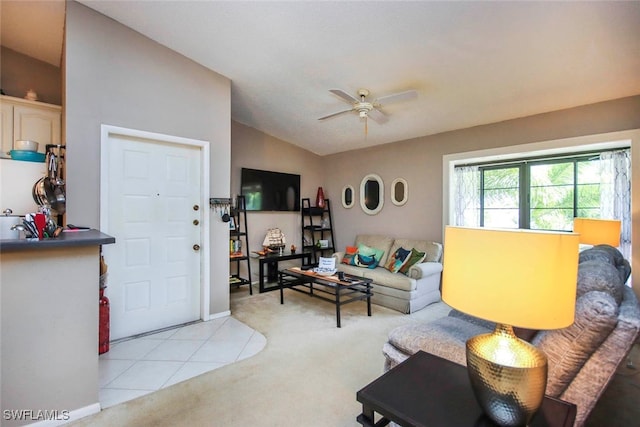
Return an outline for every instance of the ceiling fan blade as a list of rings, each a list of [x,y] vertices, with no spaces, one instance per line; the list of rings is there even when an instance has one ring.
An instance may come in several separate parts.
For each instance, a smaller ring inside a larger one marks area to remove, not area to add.
[[[317,119],[319,120],[324,120],[335,116],[354,111],[353,107],[352,109],[345,110],[328,115],[320,118]]]
[[[368,117],[380,124],[382,124],[388,121],[388,119],[386,115],[385,115],[380,111],[374,108],[368,112]]]
[[[330,92],[350,103],[360,102],[358,99],[347,93],[339,89],[331,89]]]
[[[416,90],[410,90],[401,92],[381,97],[376,100],[376,104],[383,104],[387,103],[400,101],[407,100],[415,98],[418,94]]]

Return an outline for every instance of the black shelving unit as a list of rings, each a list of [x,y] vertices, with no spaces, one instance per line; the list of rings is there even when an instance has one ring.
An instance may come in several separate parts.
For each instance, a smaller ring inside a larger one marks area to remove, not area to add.
[[[326,199],[324,208],[320,207],[312,207],[309,198],[303,198],[301,206],[302,224],[302,245],[303,251],[308,251],[312,253],[312,263],[317,265],[319,257],[330,256],[335,252],[336,244],[330,205],[330,200]],[[320,247],[320,240],[328,240],[328,246]]]
[[[234,286],[238,287],[242,285],[249,285],[250,294],[252,295],[251,277],[251,268],[249,254],[247,218],[246,213],[246,201],[244,196],[237,196],[235,207],[231,207],[230,214],[234,224],[234,229],[230,229],[230,261],[232,265],[231,270],[235,269],[235,273],[231,273],[229,278],[230,286]],[[232,245],[238,240],[241,245],[241,255],[235,255]],[[246,269],[247,277],[243,277],[241,271],[241,263],[246,262]]]

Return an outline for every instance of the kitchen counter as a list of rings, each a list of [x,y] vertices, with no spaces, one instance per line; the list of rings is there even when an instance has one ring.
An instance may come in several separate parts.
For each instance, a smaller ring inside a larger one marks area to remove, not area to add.
[[[68,232],[64,232],[57,238],[49,238],[41,240],[35,239],[10,239],[0,240],[0,253],[14,251],[35,250],[49,248],[65,248],[85,246],[92,246],[115,243],[115,238],[99,231],[99,230],[92,229],[87,230]]]
[[[56,238],[37,240],[26,239],[0,240],[0,280],[2,296],[0,300],[0,346],[1,374],[0,399],[2,414],[12,414],[16,411],[23,411],[23,415],[2,419],[2,427],[22,426],[43,419],[32,419],[41,411],[59,414],[63,421],[73,421],[99,411],[98,339],[100,268],[100,255],[102,245],[115,243],[115,238],[96,230],[67,232]]]

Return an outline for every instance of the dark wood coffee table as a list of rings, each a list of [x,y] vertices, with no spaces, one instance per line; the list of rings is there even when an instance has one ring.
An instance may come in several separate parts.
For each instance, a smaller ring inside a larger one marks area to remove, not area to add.
[[[337,276],[323,276],[315,273],[311,270],[304,270],[297,267],[281,270],[279,273],[280,302],[284,305],[284,289],[288,288],[335,304],[336,308],[337,328],[341,327],[340,307],[349,303],[362,300],[366,300],[367,304],[367,315],[371,316],[372,279],[346,274],[344,281],[339,280]]]
[[[385,426],[392,421],[402,426],[457,427],[492,427],[496,425],[484,415],[474,396],[465,367],[425,352],[420,351],[357,392],[357,400],[363,405],[362,414],[356,418],[362,426],[373,427]],[[545,396],[541,407],[531,420],[530,427],[572,427],[576,416],[576,405],[557,399]],[[374,422],[374,412],[383,416],[378,422]]]

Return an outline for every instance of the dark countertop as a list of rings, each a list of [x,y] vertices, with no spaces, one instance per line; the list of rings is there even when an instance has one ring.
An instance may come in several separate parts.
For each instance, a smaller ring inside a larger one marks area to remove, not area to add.
[[[0,240],[0,252],[27,251],[42,249],[67,248],[71,247],[92,246],[115,243],[115,238],[99,231],[100,230],[90,229],[92,230],[69,232],[64,232],[57,238],[49,238],[41,240],[33,239],[10,239]]]

